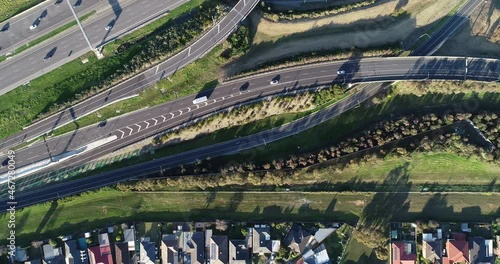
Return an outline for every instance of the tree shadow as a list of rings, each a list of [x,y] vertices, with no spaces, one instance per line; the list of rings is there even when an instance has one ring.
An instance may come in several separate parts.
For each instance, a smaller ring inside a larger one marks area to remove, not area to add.
[[[217,192],[211,192],[207,195],[206,199],[205,208],[208,208],[213,201],[215,200]]]
[[[51,202],[51,205],[49,209],[42,220],[41,221],[35,232],[36,233],[41,233],[41,232],[48,222],[57,208],[58,206],[58,202],[59,201],[55,200]]]

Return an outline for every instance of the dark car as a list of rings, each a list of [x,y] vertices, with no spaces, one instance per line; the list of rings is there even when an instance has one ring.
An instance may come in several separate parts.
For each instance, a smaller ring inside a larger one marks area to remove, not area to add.
[[[247,90],[249,86],[249,82],[245,82],[240,88],[240,89],[238,90],[243,91]]]

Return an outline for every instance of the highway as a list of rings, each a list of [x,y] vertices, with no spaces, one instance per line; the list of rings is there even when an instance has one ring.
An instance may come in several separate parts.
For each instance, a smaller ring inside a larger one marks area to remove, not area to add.
[[[104,92],[32,125],[18,133],[1,140],[0,143],[0,150],[5,150],[11,147],[30,140],[63,125],[88,114],[109,104],[134,95],[158,81],[163,77],[169,76],[205,54],[224,39],[235,29],[237,25],[253,8],[258,2],[258,0],[240,0],[229,13],[210,30],[190,46],[175,55],[152,68],[136,75]]]
[[[161,132],[165,130],[210,113],[234,105],[287,91],[289,92],[307,87],[337,83],[382,82],[400,80],[438,80],[442,79],[453,80],[461,80],[466,79],[485,81],[496,81],[500,76],[500,61],[496,60],[473,58],[468,59],[467,75],[465,75],[465,59],[450,57],[398,57],[394,58],[377,58],[330,62],[286,69],[245,78],[229,82],[220,86],[213,90],[205,91],[198,96],[205,95],[210,99],[206,102],[195,105],[191,102],[197,95],[188,96],[177,100],[108,120],[104,126],[93,125],[64,135],[39,142],[27,148],[17,151],[16,160],[18,168],[49,158],[49,150],[52,157],[78,148],[91,142],[111,136],[116,136],[117,140],[69,160],[57,164],[49,169],[66,167],[81,164]],[[280,80],[278,85],[271,85],[270,81],[278,76]],[[343,70],[347,73],[341,76],[337,74],[337,70]],[[1,168],[0,174],[6,173],[7,168]],[[242,92],[241,87],[247,86]]]
[[[31,80],[55,69],[74,59],[76,59],[90,50],[79,28],[76,26],[56,36],[0,63],[0,95],[4,94],[26,83]],[[83,26],[88,37],[93,47],[97,47],[106,43],[146,23],[187,2],[189,0],[159,0],[123,1],[124,5],[116,0],[108,0],[114,4],[109,8],[98,9],[96,16],[84,22]],[[113,28],[107,32],[104,28],[114,20],[115,22]],[[65,1],[59,5],[59,8],[64,8],[69,10],[69,6]],[[44,61],[45,56],[50,53],[53,54],[49,61]],[[40,24],[44,23],[49,24],[49,13],[47,16]],[[0,35],[10,31],[10,30],[0,33]]]
[[[0,55],[4,55],[13,51],[17,48],[27,43],[47,34],[56,29],[74,20],[68,5],[64,2],[55,5],[56,0],[46,1],[4,22],[0,23],[0,48],[1,46]],[[80,0],[81,4],[75,10],[78,16],[82,16],[94,10],[100,11],[97,15],[105,13],[103,11],[118,5],[123,5],[135,0],[104,1],[96,0]],[[34,23],[38,24],[36,28],[32,30],[29,29]],[[73,5],[79,0],[71,0]],[[38,21],[36,20],[42,18]]]
[[[462,25],[469,20],[469,17],[474,10],[482,4],[486,4],[484,0],[467,0],[467,2],[451,17],[435,32],[433,33],[431,37],[411,53],[411,56],[427,56],[431,55],[438,50],[451,35],[455,31]]]
[[[95,189],[129,179],[133,179],[152,172],[159,172],[163,169],[189,163],[206,158],[236,153],[243,150],[257,147],[292,135],[321,123],[337,115],[355,107],[361,102],[371,97],[388,85],[386,84],[371,84],[353,95],[328,108],[281,127],[256,134],[194,150],[163,158],[139,164],[109,172],[49,186],[32,191],[24,192],[19,192],[15,194],[15,204],[9,204],[7,200],[0,201],[0,210],[4,211],[12,205],[15,205],[17,209],[63,197]],[[236,141],[240,142],[238,145]]]

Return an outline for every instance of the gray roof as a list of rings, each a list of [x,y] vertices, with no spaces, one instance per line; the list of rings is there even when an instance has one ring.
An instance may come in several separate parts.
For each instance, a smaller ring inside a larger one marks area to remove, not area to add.
[[[155,243],[144,241],[142,241],[141,244],[142,245],[141,250],[140,258],[139,262],[142,263],[146,263],[150,261],[153,262],[155,261]]]
[[[229,245],[229,264],[250,264],[250,252],[248,247],[247,246],[247,242],[244,240],[230,240]]]
[[[480,264],[478,263],[485,264],[494,263],[494,261],[493,257],[487,257],[486,254],[486,250],[485,239],[481,237],[475,237],[470,239],[469,240],[469,260],[471,264]]]
[[[115,264],[137,264],[138,262],[138,258],[135,251],[129,251],[128,246],[128,242],[117,242],[119,243],[115,243],[115,252],[114,256],[115,260]]]
[[[284,241],[284,246],[290,247],[292,250],[298,253],[303,253],[313,237],[313,236],[310,232],[305,229],[300,225],[296,224],[293,224],[293,225],[286,237]]]
[[[182,248],[185,253],[185,259],[184,264],[201,264],[205,263],[204,255],[205,247],[204,232],[194,232],[196,233],[188,232],[183,232],[183,248]]]
[[[164,235],[162,238],[160,252],[161,250],[161,254],[162,264],[178,264],[179,260],[179,256],[178,252],[179,252],[178,246],[179,242],[179,237],[175,234],[167,234],[169,235]]]
[[[66,264],[87,264],[88,262],[88,258],[87,253],[85,249],[82,250],[80,249],[76,240],[69,240],[64,242],[64,252],[66,260]]]
[[[135,240],[134,229],[127,229],[123,230],[124,235],[124,239],[126,242],[133,241]]]
[[[437,240],[435,241],[423,241],[422,248],[422,253],[424,258],[433,262],[440,260],[442,255],[443,247],[443,241],[441,240]]]
[[[213,243],[210,243],[210,248],[209,248],[211,263],[224,263],[224,264],[228,263],[228,237],[226,236],[212,236],[211,239]]]
[[[252,228],[252,238],[253,242],[252,245],[252,249],[253,253],[257,254],[264,253],[271,253],[272,247],[272,241],[270,238],[270,230],[269,226],[265,226],[265,227]]]

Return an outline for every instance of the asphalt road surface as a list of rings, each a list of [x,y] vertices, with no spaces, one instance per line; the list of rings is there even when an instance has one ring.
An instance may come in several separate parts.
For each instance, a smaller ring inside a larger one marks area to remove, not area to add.
[[[27,43],[47,34],[56,29],[75,20],[65,0],[59,4],[55,4],[57,0],[50,0],[42,3],[6,21],[0,23],[0,48],[1,46],[0,55],[4,55]],[[94,10],[101,10],[95,15],[103,14],[103,11],[117,5],[123,5],[134,0],[103,1],[101,0],[71,0],[72,5],[78,2],[82,2],[75,10],[78,16],[82,16]],[[31,31],[30,27],[34,24],[38,26]]]
[[[238,104],[285,92],[290,92],[307,87],[337,83],[375,82],[397,80],[411,80],[440,79],[463,80],[464,78],[485,81],[496,81],[500,76],[500,60],[480,59],[468,59],[467,75],[465,75],[465,58],[427,57],[397,57],[395,58],[378,58],[332,62],[293,68],[258,75],[230,82],[222,85],[213,90],[205,91],[197,95],[192,95],[170,102],[109,120],[103,125],[94,125],[57,137],[49,139],[45,142],[39,142],[27,148],[17,151],[16,162],[18,168],[76,149],[89,143],[115,134],[119,138],[111,143],[53,166],[46,170],[79,165],[128,145],[207,114]],[[204,95],[208,96],[208,102],[193,105],[193,98]],[[279,79],[279,83],[275,85],[270,84],[271,79]],[[0,169],[0,174],[6,173],[7,168]],[[340,70],[344,70],[346,74],[336,74]]]
[[[240,0],[230,12],[209,31],[190,46],[164,62],[129,79],[98,95],[91,98],[48,118],[36,123],[19,133],[6,138],[0,141],[0,150],[4,150],[8,148],[30,140],[92,112],[109,104],[136,94],[162,78],[169,76],[198,58],[202,56],[223,40],[235,29],[237,25],[253,8],[258,2],[258,0]],[[104,29],[104,23],[101,28]]]
[[[191,151],[135,165],[125,168],[60,184],[53,185],[25,193],[19,192],[15,193],[15,201],[10,201],[4,200],[0,201],[0,210],[5,212],[12,204],[18,209],[31,205],[48,201],[98,188],[151,173],[158,172],[163,169],[193,162],[200,159],[236,153],[246,149],[254,148],[295,134],[319,124],[350,109],[357,106],[362,102],[376,94],[380,90],[388,86],[383,84],[370,84],[355,94],[330,107],[316,113],[280,127],[249,136],[217,144]]]
[[[482,4],[486,4],[484,0],[468,0],[453,16],[449,18],[441,28],[432,35],[430,39],[429,39],[412,52],[411,56],[429,56],[436,52],[451,35],[452,33],[462,25],[469,20],[470,15],[476,8]]]
[[[0,95],[16,88],[26,83],[31,80],[59,67],[66,63],[75,59],[89,51],[89,48],[79,28],[76,26],[52,38],[1,63],[0,64]],[[107,0],[113,3],[112,8],[107,8],[102,10],[98,10],[97,16],[82,23],[88,37],[93,46],[96,47],[112,40],[147,22],[164,14],[169,10],[171,10],[187,2],[189,0],[152,0],[126,1],[123,5],[115,0]],[[112,29],[108,31],[104,28],[113,21],[115,21]],[[64,2],[60,4],[60,8],[64,8],[69,9],[68,3]],[[51,58],[47,61],[43,60],[48,54],[52,54]],[[49,22],[42,20],[42,23]]]

